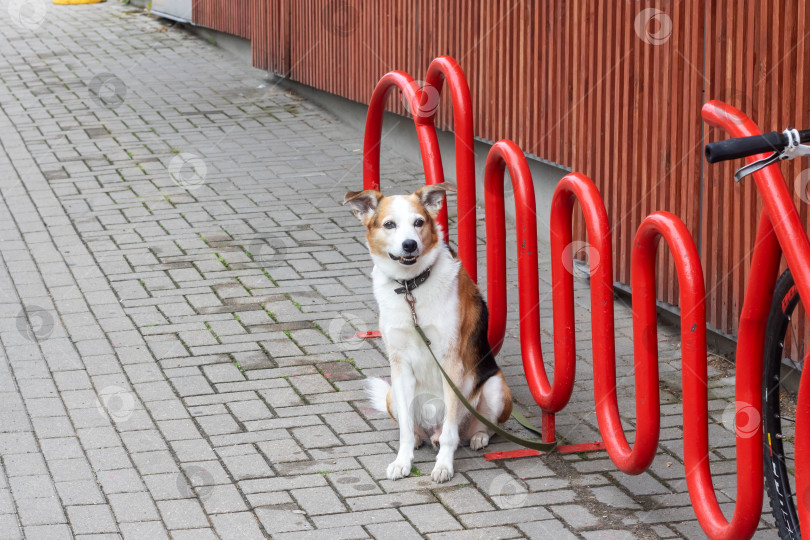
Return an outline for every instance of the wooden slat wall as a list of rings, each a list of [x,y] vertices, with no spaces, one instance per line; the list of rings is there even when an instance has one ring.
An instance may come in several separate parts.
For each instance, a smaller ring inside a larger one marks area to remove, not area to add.
[[[782,130],[788,125],[804,128],[810,126],[810,42],[807,34],[810,29],[810,2],[803,1],[738,3],[732,0],[714,2],[705,15],[707,35],[715,36],[706,52],[706,95],[724,100],[747,112],[759,125],[763,131]],[[701,253],[704,262],[711,320],[718,327],[735,329],[743,297],[743,287],[747,280],[761,202],[752,179],[736,185],[733,181],[734,163],[703,168],[704,187],[702,221],[705,225]],[[801,190],[800,172],[810,167],[807,160],[798,159],[781,166],[804,223],[808,223],[807,204],[797,195]],[[708,141],[718,140],[724,135],[711,128],[705,136]]]
[[[506,137],[517,142],[525,151],[590,175],[600,188],[613,224],[615,279],[629,284],[632,238],[642,218],[654,210],[668,210],[681,218],[698,241],[706,275],[710,325],[729,333],[735,333],[760,205],[752,181],[734,185],[732,165],[708,166],[702,159],[702,143],[723,137],[713,129],[706,132],[699,116],[702,102],[717,97],[744,109],[766,130],[810,126],[810,38],[810,1],[662,0],[616,2],[460,0],[252,0],[254,64],[306,84],[361,102],[367,102],[381,74],[399,68],[420,79],[431,59],[444,53],[456,57],[468,75],[473,99],[476,135],[493,141]],[[677,285],[669,255],[660,256],[659,297],[677,305]],[[445,94],[437,120],[443,128],[452,129],[452,112]],[[809,165],[798,160],[784,169],[792,188],[797,174]],[[803,219],[807,220],[807,204],[797,199]],[[398,100],[391,99],[391,110],[404,112]]]
[[[250,0],[251,36],[250,34],[253,64],[257,68],[266,69],[276,74],[288,75],[290,70],[290,17],[291,3],[295,0]]]
[[[192,0],[192,20],[195,24],[249,39],[251,35],[250,25],[251,19],[251,0]]]

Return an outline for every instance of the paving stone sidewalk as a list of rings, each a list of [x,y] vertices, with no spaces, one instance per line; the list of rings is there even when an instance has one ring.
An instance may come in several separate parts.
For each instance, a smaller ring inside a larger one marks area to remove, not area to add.
[[[241,65],[225,52],[175,26],[116,3],[68,7],[41,4],[44,11],[20,15],[11,1],[0,15],[0,399],[0,538],[290,539],[295,538],[702,538],[684,484],[679,347],[676,331],[660,329],[663,413],[660,452],[649,472],[633,477],[619,473],[603,452],[488,462],[468,448],[458,450],[455,478],[440,487],[429,480],[435,451],[419,449],[412,477],[394,482],[385,479],[385,468],[396,454],[397,432],[392,420],[369,409],[361,389],[364,376],[389,373],[379,340],[358,341],[353,332],[375,328],[376,308],[369,287],[370,264],[359,224],[341,204],[344,191],[360,187],[362,134],[278,86],[266,73]],[[587,287],[578,284],[578,381],[571,404],[558,418],[559,437],[570,444],[598,440],[593,400]],[[728,412],[733,409],[733,379],[711,368],[712,458],[718,495],[730,516],[736,491],[735,453]],[[628,430],[632,430],[634,403],[630,309],[617,305],[619,395]],[[521,408],[535,419],[538,413],[523,379],[515,312],[499,359]],[[385,148],[386,185],[403,192],[423,184],[421,169]],[[548,262],[542,263],[542,321],[547,365],[551,355],[551,309]],[[774,538],[767,512],[757,537]],[[511,295],[515,296],[515,261],[510,262]],[[496,438],[489,449],[513,449]]]

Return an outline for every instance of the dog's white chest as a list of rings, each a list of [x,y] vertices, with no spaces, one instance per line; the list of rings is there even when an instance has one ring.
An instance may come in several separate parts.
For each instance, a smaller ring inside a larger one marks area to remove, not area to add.
[[[431,342],[431,348],[440,361],[458,338],[459,320],[458,276],[458,262],[449,257],[440,257],[433,267],[427,280],[412,292],[415,299],[414,305],[419,324]],[[403,294],[399,294],[394,291],[399,285],[378,273],[377,269],[371,274],[374,278],[374,293],[379,305],[380,315],[380,327],[389,355],[394,355],[411,365],[417,380],[421,379],[420,372],[430,379],[441,377],[427,349],[415,328],[410,308]]]

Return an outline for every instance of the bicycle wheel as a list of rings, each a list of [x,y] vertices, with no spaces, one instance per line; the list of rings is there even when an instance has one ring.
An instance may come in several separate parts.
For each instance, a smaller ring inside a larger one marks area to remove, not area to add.
[[[794,461],[793,438],[795,422],[795,409],[798,386],[792,384],[782,368],[786,364],[801,370],[805,356],[807,332],[803,327],[805,312],[791,274],[788,269],[778,278],[766,330],[763,373],[764,461],[765,484],[780,537],[784,539],[799,540],[801,536],[796,508],[796,496],[794,492]]]

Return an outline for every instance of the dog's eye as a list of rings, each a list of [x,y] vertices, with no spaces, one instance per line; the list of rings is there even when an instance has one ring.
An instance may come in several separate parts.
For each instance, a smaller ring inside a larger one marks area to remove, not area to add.
[[[424,220],[420,218],[417,218],[414,223],[414,227],[422,227],[424,224]]]
[[[388,229],[392,229],[396,228],[396,224],[392,221],[386,221],[383,225],[384,228]]]

